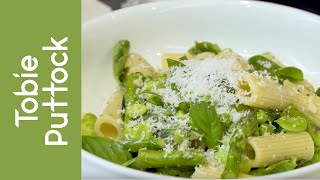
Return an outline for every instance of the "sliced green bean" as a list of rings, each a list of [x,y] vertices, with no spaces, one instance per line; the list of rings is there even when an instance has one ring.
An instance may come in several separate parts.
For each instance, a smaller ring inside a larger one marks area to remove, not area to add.
[[[184,158],[184,156],[183,152],[179,151],[173,151],[169,153],[164,152],[166,151],[146,150],[139,150],[138,155],[138,159],[137,161],[140,167],[145,168],[157,168],[168,167],[166,168],[173,167],[193,167],[200,164],[203,164],[205,156],[203,151],[192,150],[191,149],[189,153],[191,158]]]

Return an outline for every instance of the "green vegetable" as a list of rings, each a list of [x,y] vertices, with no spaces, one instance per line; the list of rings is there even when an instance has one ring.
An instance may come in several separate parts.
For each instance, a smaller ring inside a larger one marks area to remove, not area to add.
[[[126,109],[126,112],[129,117],[132,118],[136,118],[143,115],[144,114],[148,111],[147,107],[145,105],[141,104],[131,104],[133,105],[129,105]]]
[[[276,124],[278,124],[284,129],[291,132],[301,132],[306,130],[307,128],[307,123],[306,119],[300,116],[294,117],[284,116],[275,121],[278,123]]]
[[[318,88],[315,93],[316,95],[320,97],[320,88]]]
[[[164,103],[162,97],[158,95],[152,95],[154,96],[149,96],[151,97],[147,98],[147,102],[148,102],[157,106],[164,106]]]
[[[96,136],[94,129],[95,121],[96,123],[97,118],[94,114],[90,113],[85,113],[83,117],[81,123],[81,134],[84,136]]]
[[[159,88],[165,88],[166,86],[166,81],[168,77],[168,75],[164,73],[165,74],[159,74],[157,77],[157,82],[156,80],[157,86],[157,88],[161,89]]]
[[[243,135],[242,131],[237,130],[236,132],[230,140],[230,148],[228,154],[227,162],[224,170],[221,176],[221,178],[225,178],[223,179],[230,178],[237,178],[240,171],[241,156],[243,149],[244,151],[246,141],[245,138],[244,133]]]
[[[189,112],[190,104],[186,102],[183,102],[179,103],[179,104],[177,109],[182,111],[186,113],[188,113]]]
[[[148,126],[148,125],[144,123],[141,123],[129,128],[125,128],[123,132],[124,133],[124,137],[126,137],[126,140],[131,140],[136,141],[148,139],[151,139],[152,135],[153,135],[152,130],[152,128]]]
[[[308,124],[307,131],[312,138],[313,141],[316,147],[320,147],[320,129],[313,125],[310,119],[309,121],[308,119],[307,124]]]
[[[266,168],[261,168],[254,170],[250,171],[249,174],[255,176],[260,176],[272,174],[288,171],[295,169],[297,165],[297,159],[296,157],[292,157],[287,160],[281,161],[278,163],[271,165]]]
[[[163,148],[163,146],[155,140],[151,139],[146,139],[148,140],[131,141],[123,141],[122,144],[124,148],[129,150],[131,152],[138,152],[140,149],[145,148],[149,150],[158,150],[162,148]]]
[[[315,145],[315,146],[320,147],[320,131],[317,127],[313,125],[312,121],[308,118],[302,113],[297,110],[294,106],[290,105],[284,110],[283,111],[281,115],[283,116],[298,117],[305,119],[307,123],[307,131],[312,138]]]
[[[284,80],[288,80],[294,83],[296,83],[304,80],[303,73],[301,70],[295,67],[287,67],[280,69],[270,74],[273,76],[277,76],[279,79]]]
[[[257,115],[257,120],[259,124],[262,124],[266,122],[269,118],[268,114],[264,111],[262,110],[258,110]]]
[[[170,153],[166,153],[165,151],[147,150],[139,150],[138,155],[137,164],[142,168],[148,168],[177,167],[193,167],[202,163],[203,165],[205,156],[203,151],[190,150],[189,154],[193,157],[191,158],[184,158],[183,156],[183,152],[179,151],[175,151],[175,150]]]
[[[128,57],[130,48],[130,42],[127,40],[119,40],[113,48],[113,74],[115,79],[120,86],[122,86],[122,82],[123,84],[125,74],[124,73],[124,69],[125,63]]]
[[[138,87],[136,83],[135,82],[140,79],[144,77],[143,76],[141,73],[133,73],[131,74],[126,76],[125,81],[125,90],[124,92],[125,106],[128,106],[135,103],[137,101],[137,97],[136,90]]]
[[[199,130],[200,132],[204,134],[204,140],[208,148],[215,149],[220,143],[220,141],[222,137],[222,126],[219,118],[214,107],[209,105],[209,103],[203,102],[200,103],[192,104],[189,111],[190,111],[190,115],[193,126]]]
[[[239,172],[245,173],[249,173],[250,169],[251,171],[252,164],[252,160],[250,159],[246,156],[242,155],[241,158],[240,167]]]
[[[179,177],[183,177],[190,178],[193,173],[194,173],[194,169],[188,168],[158,168],[156,173],[158,173],[164,175]]]
[[[188,60],[187,56],[185,55],[181,57],[180,56],[179,60]]]
[[[87,151],[99,157],[104,159],[118,164],[122,164],[133,158],[132,157],[131,154],[120,144],[108,138],[94,137],[86,136],[82,136],[82,148]]]
[[[176,66],[181,67],[185,66],[186,65],[178,61],[168,58],[167,61],[168,66],[169,68],[172,67]]]
[[[253,66],[254,69],[258,71],[262,71],[266,70],[267,72],[272,73],[280,69],[281,69],[281,67],[272,61],[265,57],[260,55],[257,55],[250,58],[249,57],[248,63]]]
[[[173,139],[176,144],[181,144],[184,139],[184,138],[188,136],[188,132],[180,130],[181,129],[178,129],[174,132]]]
[[[311,161],[311,164],[315,163],[320,162],[320,148],[318,151],[317,149],[314,153],[314,155]]]
[[[265,123],[263,125],[262,123],[259,127],[259,133],[261,136],[270,135],[274,133],[274,130],[272,125]]]
[[[180,110],[178,110],[175,115],[176,116],[180,119],[184,119],[185,118],[185,114],[186,114],[184,111]]]
[[[211,52],[215,54],[217,54],[222,51],[221,50],[220,47],[216,44],[215,44],[208,42],[200,42],[200,43],[196,41],[194,46],[190,49],[188,51],[190,54],[195,55],[199,54],[203,52]]]

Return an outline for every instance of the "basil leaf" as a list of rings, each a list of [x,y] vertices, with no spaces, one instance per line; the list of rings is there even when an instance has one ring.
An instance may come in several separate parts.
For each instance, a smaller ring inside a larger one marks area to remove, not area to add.
[[[257,55],[250,58],[249,57],[248,63],[253,66],[254,69],[258,71],[262,71],[266,70],[269,73],[275,72],[276,71],[282,68],[277,64],[263,56],[259,55]]]
[[[273,76],[277,76],[279,79],[284,80],[288,80],[294,83],[299,82],[304,80],[303,73],[301,70],[295,67],[285,67],[270,74]]]
[[[320,97],[320,88],[318,88],[315,93],[316,95]]]
[[[87,151],[99,157],[112,162],[119,164],[121,164],[131,159],[132,159],[132,157],[128,150],[125,150],[123,146],[120,144],[108,138],[97,137],[83,136],[82,137],[82,148]]]
[[[168,58],[167,61],[168,66],[169,68],[175,66],[182,67],[186,65],[178,61]]]
[[[209,103],[203,102],[199,103],[198,103],[191,105],[190,110],[190,115],[193,126],[199,130],[200,132],[204,134],[204,140],[208,148],[212,148],[213,149],[217,147],[220,143],[220,141],[222,137],[222,126],[219,118],[214,107],[209,105]]]
[[[250,171],[249,174],[255,176],[260,176],[272,174],[288,171],[295,169],[297,165],[297,159],[296,157],[292,157],[287,160],[280,161],[280,162],[269,166],[266,168],[258,168],[260,169]]]
[[[119,40],[113,48],[113,74],[115,79],[120,86],[121,86],[124,80],[124,69],[125,63],[129,55],[130,46],[130,42],[127,40]]]
[[[196,41],[194,46],[188,50],[189,53],[193,55],[195,55],[199,54],[203,52],[211,52],[215,54],[217,54],[222,51],[221,50],[220,47],[216,44],[214,44],[210,42],[201,42],[199,43]]]

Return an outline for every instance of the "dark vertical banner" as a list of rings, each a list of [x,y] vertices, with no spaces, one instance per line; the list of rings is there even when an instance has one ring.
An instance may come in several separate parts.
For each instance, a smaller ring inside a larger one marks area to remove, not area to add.
[[[0,96],[0,140],[1,144],[0,149],[1,179],[80,179],[81,175],[80,168],[81,159],[80,112],[80,72],[81,54],[80,50],[81,42],[81,0],[28,0],[26,1],[0,1],[0,14],[1,24],[0,28],[1,60],[0,71],[1,75]]]

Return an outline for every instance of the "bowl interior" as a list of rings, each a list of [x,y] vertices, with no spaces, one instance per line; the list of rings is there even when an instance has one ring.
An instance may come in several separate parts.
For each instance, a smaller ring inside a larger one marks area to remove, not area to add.
[[[193,45],[194,41],[209,41],[217,43],[223,48],[231,48],[236,52],[246,57],[265,52],[271,52],[285,64],[295,66],[303,70],[306,78],[310,80],[316,87],[320,87],[320,53],[319,49],[320,37],[320,20],[319,16],[291,8],[267,3],[251,1],[224,1],[220,0],[214,1],[208,0],[198,1],[192,0],[190,1],[180,1],[152,3],[120,10],[103,16],[83,25],[82,50],[82,113],[91,112],[97,114],[101,113],[110,95],[117,87],[112,74],[112,47],[119,39],[128,39],[131,43],[131,51],[139,53],[149,61],[154,67],[160,67],[161,63],[160,59],[163,52],[184,52]],[[83,157],[92,162],[92,157],[86,155]],[[306,168],[302,173],[311,171]],[[320,169],[320,165],[316,164],[316,168]],[[282,177],[277,174],[273,177]],[[104,167],[110,170],[112,168]]]

